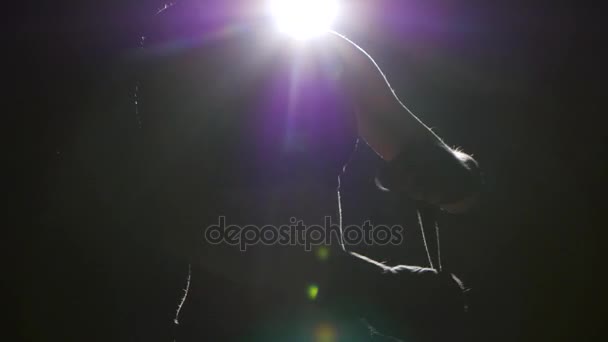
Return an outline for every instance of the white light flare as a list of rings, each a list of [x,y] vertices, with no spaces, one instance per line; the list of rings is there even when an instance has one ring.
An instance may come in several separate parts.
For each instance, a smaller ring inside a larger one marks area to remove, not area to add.
[[[338,13],[338,7],[337,0],[270,0],[269,6],[271,14],[275,20],[279,30],[299,40],[303,40],[312,38],[328,31],[331,25]]]

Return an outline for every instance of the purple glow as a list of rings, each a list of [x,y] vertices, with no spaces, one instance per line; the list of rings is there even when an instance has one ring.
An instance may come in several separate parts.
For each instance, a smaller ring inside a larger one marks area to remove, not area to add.
[[[309,170],[328,165],[339,167],[349,154],[356,134],[351,110],[344,95],[336,82],[328,76],[326,63],[318,56],[294,56],[289,60],[274,66],[260,99],[253,130],[255,134],[259,162],[266,165],[277,164],[278,159],[288,164],[295,163]],[[275,163],[267,163],[273,159]]]

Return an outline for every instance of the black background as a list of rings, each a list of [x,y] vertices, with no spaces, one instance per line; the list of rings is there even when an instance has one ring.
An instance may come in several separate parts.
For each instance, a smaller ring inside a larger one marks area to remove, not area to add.
[[[446,252],[473,290],[473,314],[483,340],[528,341],[586,341],[603,335],[602,243],[606,138],[603,125],[604,64],[602,21],[595,6],[555,1],[435,1],[427,2],[428,8],[440,8],[453,25],[438,31],[422,26],[409,28],[435,39],[418,40],[415,32],[398,39],[373,22],[383,15],[381,10],[373,11],[363,27],[352,29],[352,35],[377,58],[408,105],[449,142],[456,142],[482,162],[488,185],[483,204],[473,216],[450,218]],[[120,180],[115,167],[129,159],[123,148],[138,135],[133,99],[134,78],[124,69],[124,56],[137,47],[148,18],[163,4],[153,1],[70,1],[61,3],[41,2],[5,12],[10,27],[15,29],[16,47],[2,51],[6,60],[5,117],[11,130],[4,150],[15,160],[9,164],[17,177],[7,180],[9,188],[17,190],[11,200],[20,210],[11,210],[6,228],[19,242],[6,246],[8,270],[17,276],[7,277],[9,305],[3,309],[14,318],[18,336],[27,341],[154,340],[154,333],[134,335],[133,330],[147,330],[147,315],[154,316],[154,296],[163,285],[164,261],[154,252],[155,236],[146,235],[138,226],[124,223],[128,214],[113,210],[115,194],[111,190]],[[417,2],[377,1],[377,8],[404,8]],[[463,23],[473,23],[473,29],[462,29]]]

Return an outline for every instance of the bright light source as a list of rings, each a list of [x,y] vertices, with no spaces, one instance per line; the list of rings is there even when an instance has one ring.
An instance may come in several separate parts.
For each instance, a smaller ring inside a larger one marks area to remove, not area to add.
[[[280,30],[298,39],[305,39],[313,37],[327,31],[335,18],[336,17],[338,8],[336,0],[270,0],[270,9],[272,14],[275,19]]]

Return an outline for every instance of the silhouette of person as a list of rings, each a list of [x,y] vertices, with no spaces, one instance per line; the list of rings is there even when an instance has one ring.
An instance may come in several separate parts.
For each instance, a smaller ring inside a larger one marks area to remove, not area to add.
[[[372,246],[343,246],[336,239],[330,247],[330,257],[323,261],[300,245],[252,243],[243,251],[239,242],[211,244],[204,240],[205,227],[221,224],[240,228],[289,225],[301,221],[309,225],[324,225],[326,216],[342,227],[341,212],[336,211],[338,178],[345,164],[367,164],[380,187],[400,197],[399,215],[405,218],[407,230],[418,226],[416,214],[419,202],[460,213],[474,204],[480,183],[476,162],[467,154],[450,148],[402,105],[369,55],[338,34],[328,34],[303,54],[279,37],[272,38],[265,26],[253,20],[247,24],[234,24],[231,12],[218,5],[193,1],[178,3],[156,16],[145,44],[138,96],[142,127],[142,170],[148,191],[147,200],[155,210],[144,210],[166,239],[163,252],[177,264],[190,264],[186,287],[188,293],[181,302],[179,292],[165,301],[178,305],[174,338],[178,341],[209,339],[214,340],[366,341],[371,340],[457,340],[464,309],[461,284],[450,274],[429,267],[385,266],[374,259],[383,257],[385,249]],[[397,263],[419,265],[427,259],[420,243]],[[352,151],[358,137],[367,144],[368,157]],[[354,211],[366,216],[365,205],[357,205]]]

